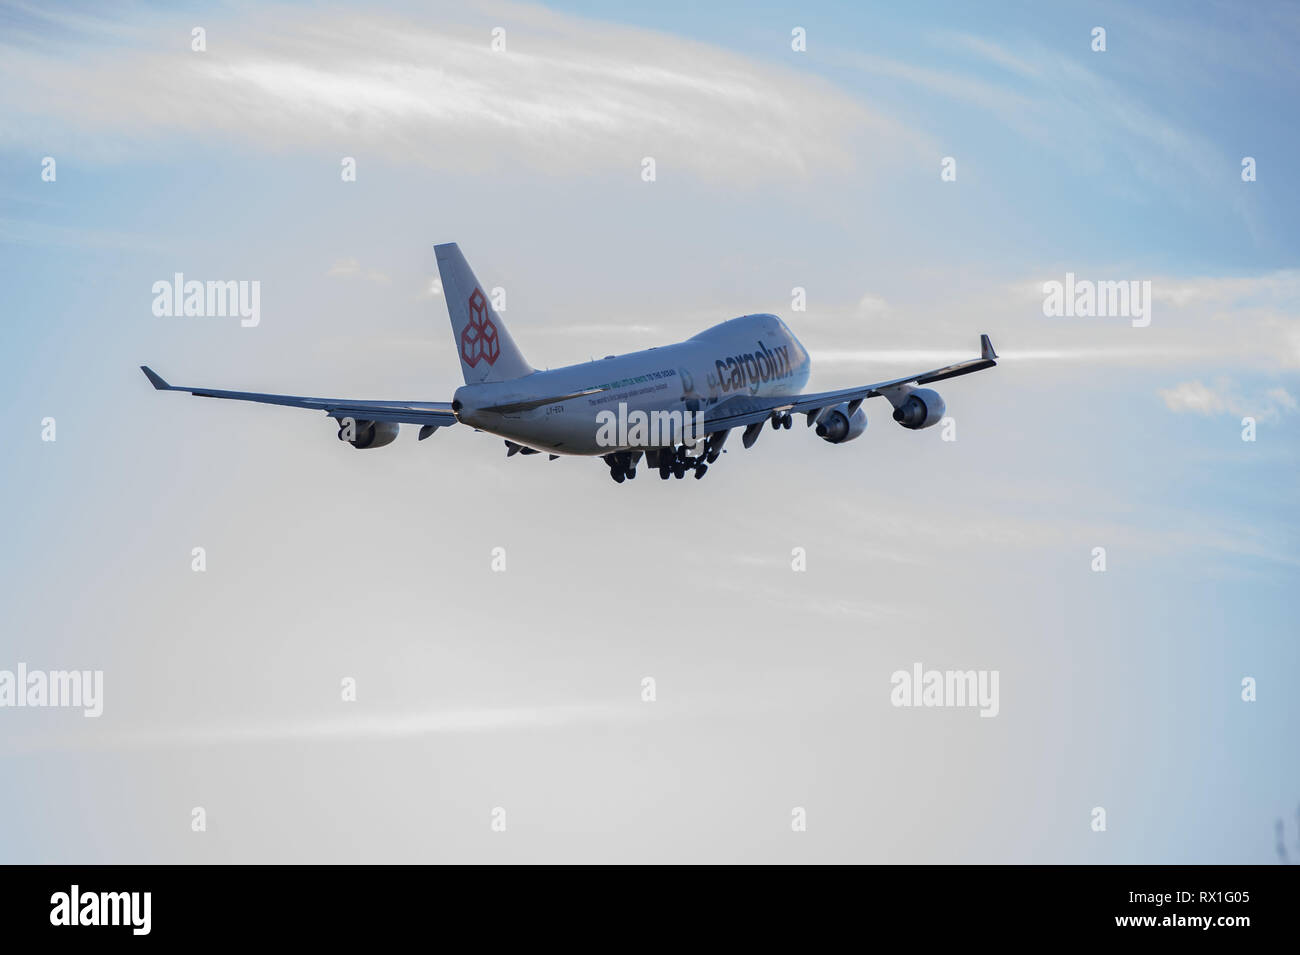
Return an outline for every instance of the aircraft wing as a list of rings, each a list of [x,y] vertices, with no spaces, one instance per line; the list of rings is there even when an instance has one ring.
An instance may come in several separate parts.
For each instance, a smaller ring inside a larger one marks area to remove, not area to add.
[[[755,424],[771,418],[774,413],[806,413],[810,425],[821,410],[846,402],[855,407],[867,398],[883,395],[883,389],[906,384],[923,385],[979,371],[996,365],[996,355],[989,337],[981,334],[981,357],[936,369],[859,387],[812,394],[770,397],[739,396],[722,401],[704,414],[705,434]]]
[[[369,401],[295,396],[221,390],[171,385],[146,365],[140,367],[155,389],[187,392],[195,396],[248,401],[324,411],[331,417],[341,419],[349,417],[359,420],[405,423],[442,427],[456,424],[457,420],[448,402]]]

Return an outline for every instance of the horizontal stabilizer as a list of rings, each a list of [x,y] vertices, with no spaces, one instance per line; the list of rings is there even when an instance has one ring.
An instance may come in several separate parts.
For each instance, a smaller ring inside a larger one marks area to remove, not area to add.
[[[479,410],[491,413],[504,414],[511,414],[531,410],[551,404],[556,404],[573,399],[599,393],[607,389],[599,388],[592,388],[560,395],[554,395],[483,407]]]

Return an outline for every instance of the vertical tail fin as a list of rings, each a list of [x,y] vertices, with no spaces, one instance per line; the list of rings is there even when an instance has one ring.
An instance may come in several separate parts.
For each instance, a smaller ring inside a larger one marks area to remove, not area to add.
[[[456,243],[435,245],[436,255],[442,286],[466,384],[509,380],[531,374],[534,370],[523,357],[505,325],[495,311]]]

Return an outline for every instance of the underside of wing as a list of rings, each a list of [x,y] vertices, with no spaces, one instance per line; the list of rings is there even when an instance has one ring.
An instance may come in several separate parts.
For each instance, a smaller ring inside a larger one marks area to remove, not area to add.
[[[812,424],[823,410],[848,403],[850,414],[856,411],[863,401],[870,397],[900,395],[910,386],[920,386],[968,374],[995,366],[997,357],[989,336],[981,334],[981,357],[920,373],[848,389],[801,395],[770,397],[739,396],[722,401],[705,413],[705,433],[712,433],[738,427],[749,427],[780,415],[803,413],[808,414],[808,423]]]
[[[171,385],[149,367],[140,367],[155,389],[186,392],[196,396],[254,402],[323,411],[331,417],[341,420],[348,418],[375,422],[416,424],[443,428],[458,422],[448,402],[378,401],[309,397],[223,390]]]

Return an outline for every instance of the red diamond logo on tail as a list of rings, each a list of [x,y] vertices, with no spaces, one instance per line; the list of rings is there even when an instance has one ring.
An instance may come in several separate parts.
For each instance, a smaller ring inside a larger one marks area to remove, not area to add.
[[[475,367],[481,360],[492,366],[500,355],[499,339],[497,329],[488,316],[486,298],[477,286],[468,301],[469,313],[469,321],[461,333],[461,352],[463,360],[468,366]]]

